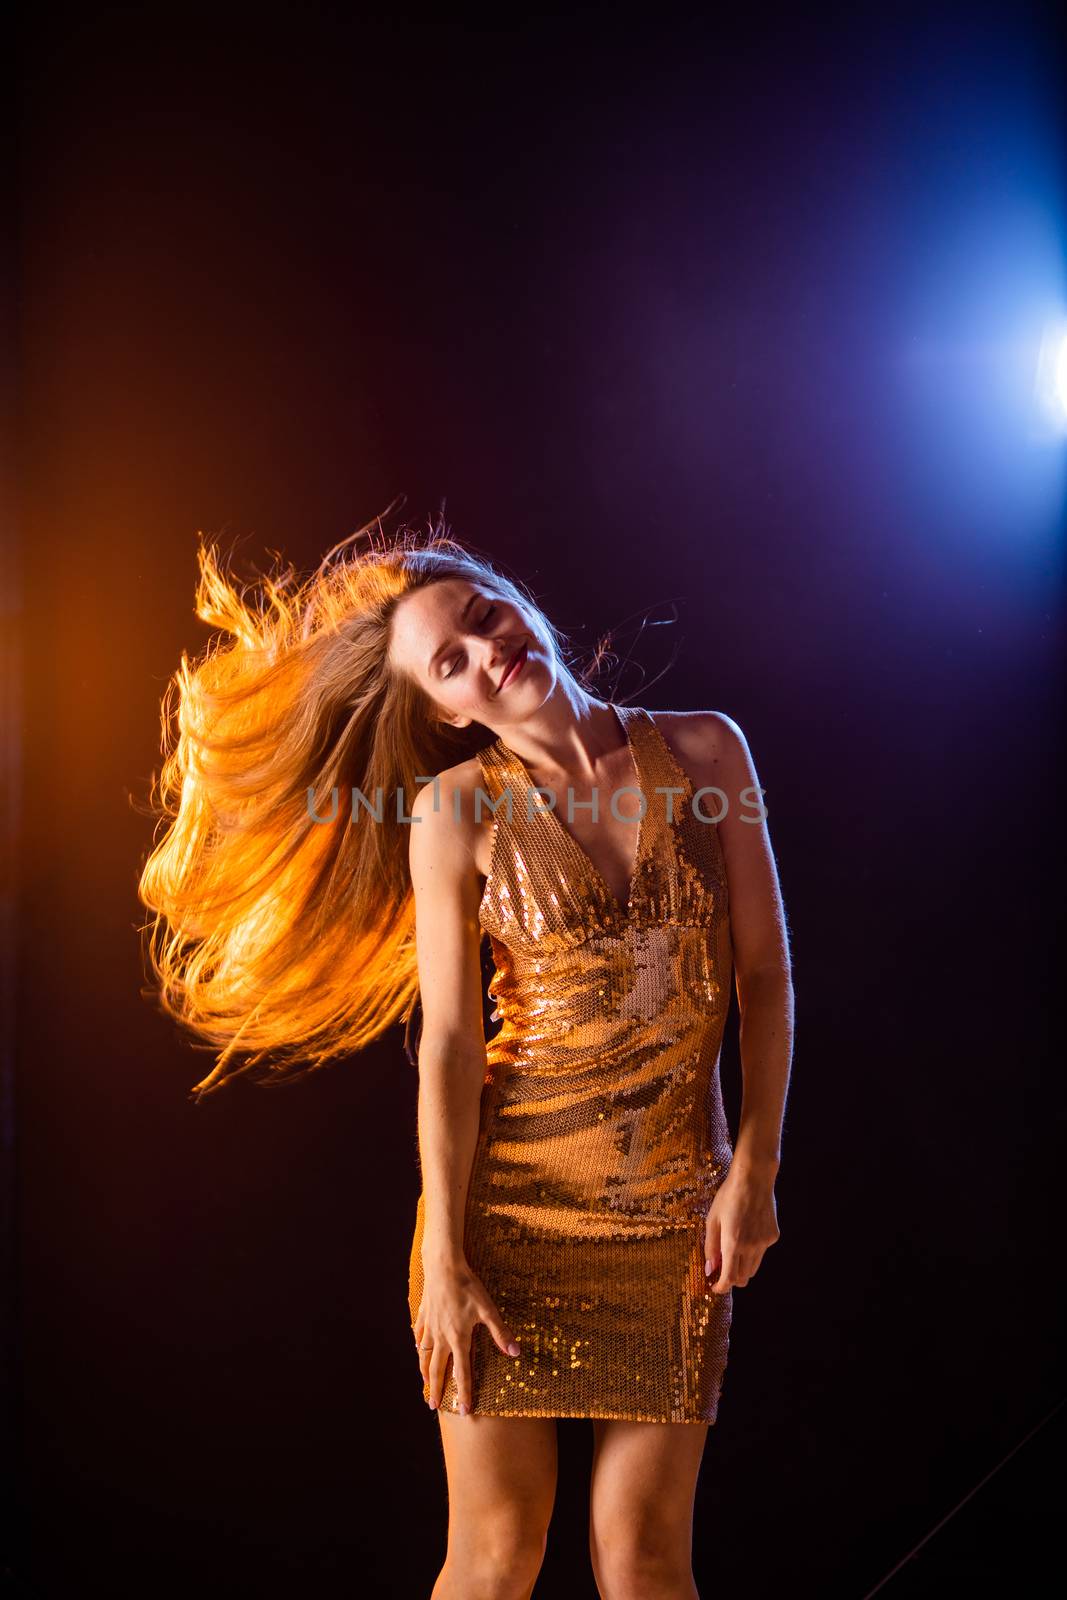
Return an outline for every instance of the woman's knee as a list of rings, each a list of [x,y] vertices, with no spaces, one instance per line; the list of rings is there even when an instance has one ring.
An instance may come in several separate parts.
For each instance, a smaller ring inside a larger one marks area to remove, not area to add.
[[[610,1600],[639,1600],[640,1596],[658,1593],[671,1586],[677,1591],[692,1578],[692,1549],[689,1529],[667,1522],[642,1519],[590,1530],[590,1552],[594,1573],[602,1594]]]
[[[452,1586],[433,1592],[436,1600],[479,1600],[527,1600],[542,1566],[547,1545],[547,1529],[510,1518],[483,1514],[477,1528],[467,1530],[450,1528],[446,1566],[441,1578],[449,1576]]]

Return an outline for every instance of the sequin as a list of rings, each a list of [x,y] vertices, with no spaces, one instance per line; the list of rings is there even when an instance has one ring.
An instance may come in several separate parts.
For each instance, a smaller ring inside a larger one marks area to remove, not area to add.
[[[733,1155],[721,1093],[720,1055],[733,971],[727,879],[717,826],[693,813],[691,784],[648,710],[617,705],[645,800],[627,906],[623,908],[561,818],[526,802],[530,774],[499,739],[479,754],[485,791],[495,799],[511,790],[496,812],[490,868],[478,914],[496,963],[489,991],[502,1025],[490,1040],[465,1220],[465,1254],[514,1334],[520,1356],[504,1355],[483,1325],[476,1327],[471,1351],[472,1413],[501,1416],[597,1417],[715,1423],[727,1359],[733,1294],[716,1295],[704,1271],[704,1220]],[[419,1196],[409,1268],[409,1310],[413,1326],[422,1296],[423,1195]],[[457,1402],[451,1362],[441,1396],[442,1408],[455,1409]]]

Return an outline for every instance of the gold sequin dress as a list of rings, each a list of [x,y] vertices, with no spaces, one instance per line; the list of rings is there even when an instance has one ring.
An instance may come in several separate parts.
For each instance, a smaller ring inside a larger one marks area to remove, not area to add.
[[[719,1060],[733,969],[726,872],[716,825],[693,812],[693,789],[648,710],[613,706],[625,731],[644,801],[627,907],[624,911],[588,855],[556,813],[541,803],[525,766],[499,739],[479,754],[486,793],[496,800],[492,857],[479,912],[497,967],[489,987],[503,1025],[487,1044],[487,1067],[465,1219],[465,1254],[514,1334],[521,1355],[510,1359],[480,1324],[471,1343],[472,1413],[502,1416],[594,1417],[714,1423],[727,1359],[733,1292],[715,1295],[704,1270],[704,1220],[733,1155],[721,1094]],[[409,1271],[409,1308],[413,1326],[422,1296],[423,1195],[419,1196]],[[441,1399],[443,1409],[457,1406],[451,1362]],[[697,813],[717,810],[715,797],[702,796]],[[632,815],[632,799],[616,809]]]

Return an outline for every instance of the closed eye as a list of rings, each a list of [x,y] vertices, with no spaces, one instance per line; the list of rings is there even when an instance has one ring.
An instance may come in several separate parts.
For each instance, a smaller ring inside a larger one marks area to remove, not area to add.
[[[497,609],[496,603],[490,605],[478,623],[479,628],[484,627],[491,620]],[[450,670],[442,675],[446,680],[455,675],[456,668],[455,666]]]

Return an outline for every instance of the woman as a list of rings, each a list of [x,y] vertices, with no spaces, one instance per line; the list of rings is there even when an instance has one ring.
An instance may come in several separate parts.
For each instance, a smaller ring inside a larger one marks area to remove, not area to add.
[[[697,1473],[722,1386],[735,1286],[747,1284],[778,1234],[774,1190],[792,1043],[792,989],[785,919],[755,771],[742,730],[722,713],[656,713],[597,700],[571,666],[561,637],[527,593],[437,529],[424,546],[411,537],[321,569],[295,596],[269,585],[270,613],[253,613],[204,557],[199,613],[235,633],[234,648],[181,675],[183,737],[164,770],[164,794],[181,795],[171,832],[145,867],[141,893],[178,930],[152,948],[168,1009],[225,1049],[201,1094],[273,1057],[260,1082],[281,1081],[367,1041],[421,1002],[418,1129],[422,1178],[410,1264],[409,1307],[426,1404],[438,1413],[448,1481],[449,1545],[433,1600],[531,1594],[543,1557],[556,1483],[556,1417],[593,1418],[590,1550],[600,1595],[693,1596],[692,1519]],[[719,1051],[734,973],[739,994],[744,1095],[736,1145],[731,1148],[719,1086]],[[479,951],[490,933],[499,1031],[485,1044]],[[412,810],[372,805],[389,779]],[[349,809],[335,803],[342,782],[357,789]]]

